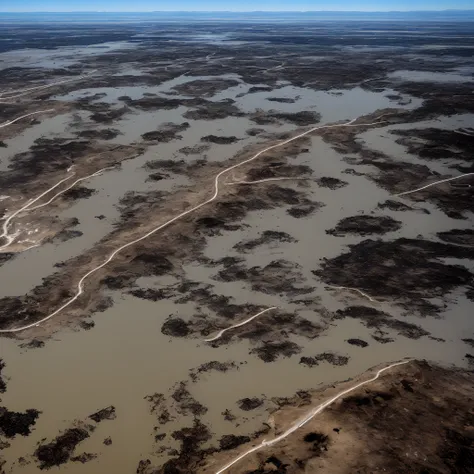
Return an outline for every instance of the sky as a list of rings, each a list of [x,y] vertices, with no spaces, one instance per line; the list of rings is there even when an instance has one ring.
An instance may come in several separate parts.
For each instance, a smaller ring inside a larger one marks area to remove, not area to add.
[[[57,12],[80,11],[114,11],[118,12],[165,11],[310,11],[324,10],[329,11],[403,11],[426,10],[463,9],[474,9],[474,0],[239,0],[233,1],[227,0],[74,0],[0,0],[0,12],[22,12],[42,11]]]

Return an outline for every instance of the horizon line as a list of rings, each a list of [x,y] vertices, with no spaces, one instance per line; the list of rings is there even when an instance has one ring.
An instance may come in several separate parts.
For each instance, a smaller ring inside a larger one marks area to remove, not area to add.
[[[24,13],[28,14],[35,13],[168,13],[254,13],[296,13],[300,14],[309,13],[419,13],[466,12],[474,12],[474,8],[470,9],[449,9],[435,10],[431,9],[401,10],[251,10],[247,11],[233,10],[129,10],[56,10],[52,11],[48,10],[14,11],[0,11],[0,14],[10,13],[20,14]]]

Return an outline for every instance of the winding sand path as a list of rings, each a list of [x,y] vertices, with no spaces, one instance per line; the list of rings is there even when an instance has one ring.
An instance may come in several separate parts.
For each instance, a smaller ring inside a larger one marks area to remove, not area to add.
[[[395,363],[378,370],[374,377],[359,383],[339,393],[325,402],[319,405],[312,410],[302,419],[298,421],[283,433],[279,436],[269,441],[264,440],[258,445],[246,451],[227,464],[222,468],[214,473],[217,474],[221,474],[250,454],[259,450],[265,447],[272,446],[281,441],[296,431],[310,421],[317,415],[334,402],[345,395],[357,389],[378,379],[382,373],[394,367],[409,363],[413,359],[411,359]]]
[[[4,222],[2,227],[3,229],[0,238],[6,238],[8,243],[0,247],[0,250],[2,250],[9,246],[14,240],[17,234],[9,234],[8,231],[11,222],[17,215],[26,210],[34,203],[69,179],[74,176],[74,173],[64,178],[54,185],[35,198],[29,201],[22,207],[8,216]]]
[[[243,326],[256,318],[261,315],[269,311],[278,308],[276,307],[270,307],[252,316],[244,321],[241,322],[224,329],[220,331],[217,335],[212,338],[203,340],[206,342],[211,342],[221,338],[224,333],[232,329]]]
[[[375,121],[370,123],[353,124],[358,119],[355,118],[348,122],[343,124],[338,124],[317,126],[283,141],[265,148],[249,158],[233,165],[219,172],[214,179],[214,190],[212,196],[208,199],[186,211],[182,212],[171,219],[153,229],[144,235],[121,246],[111,253],[105,261],[82,276],[77,285],[75,294],[61,306],[51,313],[43,318],[33,323],[20,327],[0,330],[0,333],[15,333],[29,329],[47,321],[52,318],[75,302],[81,296],[84,291],[84,282],[92,275],[107,265],[121,251],[149,237],[158,231],[168,226],[178,220],[194,212],[212,202],[219,196],[219,190],[220,178],[229,172],[245,164],[253,161],[268,151],[285,145],[310,134],[318,130],[341,127],[357,127],[379,125],[386,122]]]
[[[341,286],[336,286],[328,284],[325,284],[325,286],[330,288],[339,290],[343,289],[356,292],[370,300],[372,302],[379,302],[379,301],[373,298],[364,292],[356,288]]]
[[[18,121],[28,117],[31,116],[38,114],[50,112],[54,111],[56,109],[44,109],[46,110],[35,111],[37,112],[32,112],[28,114],[26,114],[10,121],[7,121],[1,124],[0,123],[0,128],[3,128],[7,126],[11,125]]]
[[[94,70],[87,74],[80,76],[40,86],[32,87],[33,88],[20,89],[9,91],[4,91],[0,92],[0,102],[7,100],[15,99],[29,94],[34,91],[47,89],[55,86],[67,83],[73,82],[87,78],[98,71]],[[10,94],[18,94],[16,95],[10,96]],[[8,97],[4,96],[8,95]]]
[[[259,180],[251,181],[247,181],[243,180],[239,181],[225,182],[224,184],[228,186],[231,185],[248,185],[276,181],[292,180],[295,181],[310,180],[313,178],[283,177],[274,177],[272,178],[268,178]]]
[[[393,195],[396,197],[398,197],[406,195],[420,191],[436,185],[455,180],[460,179],[467,176],[473,176],[474,172],[471,172],[454,177],[443,179],[426,185],[422,187],[400,193]]]
[[[114,166],[108,166],[110,167],[105,167],[91,174],[78,179],[66,188],[63,190],[57,193],[45,203],[36,206],[32,208],[28,207],[28,208],[23,210],[23,212],[30,212],[48,205],[52,202],[58,197],[66,192],[72,188],[77,184],[90,178],[95,177],[101,175],[104,170],[114,169]]]
[[[91,174],[78,179],[63,190],[57,193],[47,202],[33,207],[29,207],[43,197],[66,181],[72,178],[76,174],[73,173],[59,181],[59,182],[52,186],[35,198],[30,200],[22,207],[7,217],[3,225],[3,230],[0,238],[7,238],[7,243],[0,247],[0,251],[1,251],[10,246],[14,241],[18,234],[18,233],[9,234],[8,230],[13,219],[19,214],[33,211],[48,205],[58,197],[75,186],[78,183],[93,177],[98,176],[104,171],[108,169],[112,169],[115,167],[112,166],[101,169]],[[24,250],[27,250],[37,246],[36,243],[35,245]]]

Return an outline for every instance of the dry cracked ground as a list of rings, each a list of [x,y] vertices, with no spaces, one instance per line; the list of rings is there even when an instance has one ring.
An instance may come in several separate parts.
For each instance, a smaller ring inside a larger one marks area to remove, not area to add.
[[[410,23],[352,23],[262,24],[193,22],[155,23],[90,24],[6,22],[0,27],[0,210],[0,306],[1,352],[0,463],[2,472],[33,474],[45,469],[69,474],[214,472],[254,444],[281,433],[310,408],[348,383],[331,387],[339,380],[370,378],[369,368],[408,357],[429,362],[413,362],[347,398],[282,445],[255,454],[228,470],[235,473],[352,472],[473,472],[472,401],[474,266],[474,92],[474,23]],[[417,436],[404,425],[425,426],[426,444],[409,466],[401,453]],[[156,228],[213,197],[216,175],[237,164],[220,178],[217,198],[155,232]],[[317,127],[313,132],[270,150],[239,166],[262,150]],[[403,422],[394,414],[411,410],[419,416]],[[148,234],[148,238],[123,248],[103,267],[96,271],[116,250]],[[411,194],[402,193],[455,177]],[[449,418],[444,431],[430,428]],[[365,441],[376,437],[369,457]],[[437,460],[429,467],[420,453]],[[90,272],[73,302],[81,278]],[[237,325],[266,309],[270,309],[245,324]]]

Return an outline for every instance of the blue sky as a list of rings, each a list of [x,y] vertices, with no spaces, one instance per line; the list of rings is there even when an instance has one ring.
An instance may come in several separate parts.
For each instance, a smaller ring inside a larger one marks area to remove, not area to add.
[[[400,11],[421,10],[474,9],[474,0],[355,0],[239,0],[235,1],[225,0],[0,0],[0,10],[5,12],[32,11],[131,11],[181,11],[185,10],[198,11],[253,11],[257,10],[270,11],[296,11],[319,10],[342,11],[386,11],[395,10]]]

